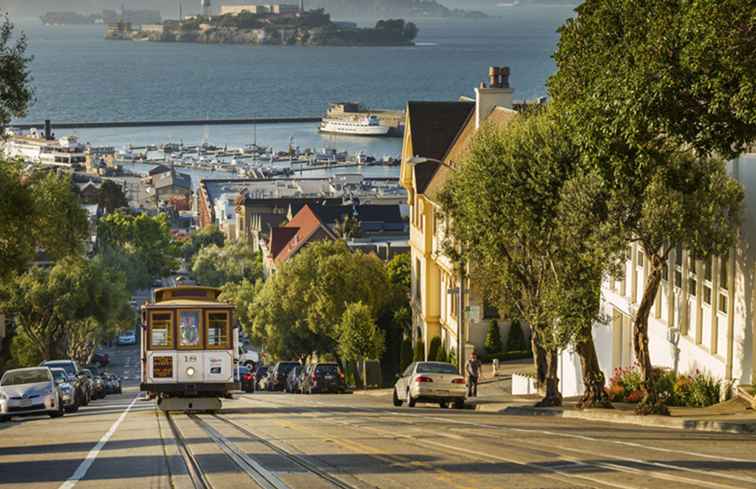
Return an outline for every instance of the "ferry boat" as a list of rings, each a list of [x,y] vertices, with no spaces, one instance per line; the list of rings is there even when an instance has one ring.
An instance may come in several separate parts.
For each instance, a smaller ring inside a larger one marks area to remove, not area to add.
[[[324,133],[337,134],[360,136],[388,136],[391,127],[382,125],[378,117],[374,115],[370,115],[365,117],[351,118],[326,117],[322,119],[320,126],[320,132]]]
[[[14,159],[20,159],[26,162],[77,169],[86,163],[86,149],[75,136],[69,136],[58,139],[52,139],[34,130],[27,133],[9,130],[6,134],[8,138],[5,142],[3,150],[7,158]]]

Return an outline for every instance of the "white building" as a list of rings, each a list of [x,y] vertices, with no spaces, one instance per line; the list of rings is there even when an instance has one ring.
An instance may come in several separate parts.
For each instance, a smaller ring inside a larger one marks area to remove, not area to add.
[[[718,257],[706,262],[694,259],[684,250],[672,251],[649,321],[649,346],[653,366],[671,368],[681,373],[706,372],[728,384],[752,384],[756,379],[756,288],[753,283],[756,278],[756,154],[747,154],[727,164],[730,174],[742,183],[745,190],[744,218],[737,247],[726,257]],[[634,360],[632,332],[632,319],[640,302],[648,270],[644,254],[637,244],[628,248],[624,280],[605,279],[602,290],[602,313],[607,319],[606,324],[596,324],[593,334],[601,368],[608,381],[614,368],[632,366]],[[562,353],[559,372],[561,388],[564,396],[580,395],[583,389],[578,355],[568,350]]]

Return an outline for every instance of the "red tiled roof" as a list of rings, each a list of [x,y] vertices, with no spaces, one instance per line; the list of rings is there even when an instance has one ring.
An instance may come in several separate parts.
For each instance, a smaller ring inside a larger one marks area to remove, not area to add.
[[[277,253],[273,254],[276,263],[280,264],[288,259],[292,256],[321,228],[330,235],[330,231],[323,225],[317,216],[312,210],[309,205],[305,205],[283,228],[295,229],[295,231],[282,249]]]
[[[276,227],[271,229],[270,240],[270,247],[269,247],[271,255],[275,258],[284,248],[297,232],[299,228],[291,227]]]

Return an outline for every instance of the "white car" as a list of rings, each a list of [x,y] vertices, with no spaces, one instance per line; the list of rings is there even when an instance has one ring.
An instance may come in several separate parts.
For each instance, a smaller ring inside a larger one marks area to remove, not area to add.
[[[136,345],[136,333],[133,331],[129,331],[119,335],[117,339],[117,343],[119,346],[132,345]]]
[[[446,362],[415,362],[408,366],[402,374],[398,377],[393,390],[393,405],[399,407],[405,401],[409,407],[414,407],[417,402],[437,403],[444,409],[452,403],[456,409],[464,408],[466,393],[466,383],[464,377],[459,375],[456,367]]]
[[[52,418],[64,416],[64,405],[50,369],[46,367],[29,368],[10,370],[5,373],[0,380],[0,421],[7,421],[13,416],[17,416],[41,414],[47,414]]]

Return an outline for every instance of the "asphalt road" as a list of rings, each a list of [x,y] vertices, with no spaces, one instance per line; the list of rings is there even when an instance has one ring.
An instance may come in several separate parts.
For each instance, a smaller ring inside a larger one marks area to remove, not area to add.
[[[154,488],[177,489],[199,487],[224,488],[329,489],[381,488],[441,489],[450,488],[636,488],[756,488],[756,436],[689,432],[541,417],[522,417],[449,410],[428,406],[393,408],[388,398],[359,395],[324,395],[308,396],[271,393],[246,394],[225,402],[223,411],[217,415],[160,415],[152,402],[139,399],[133,379],[121,396],[110,396],[61,419],[27,418],[0,425],[0,487],[27,488]],[[117,350],[115,371],[136,372],[128,357],[136,358],[134,348]]]

